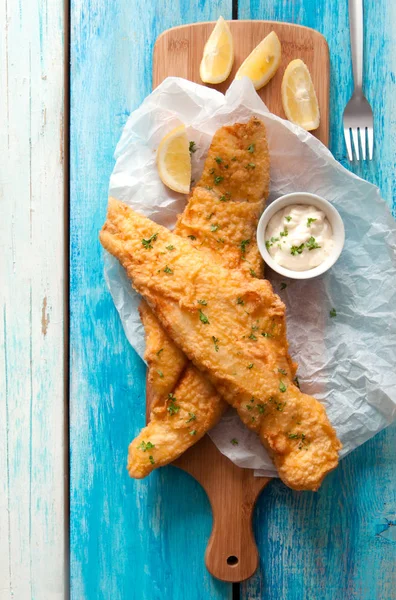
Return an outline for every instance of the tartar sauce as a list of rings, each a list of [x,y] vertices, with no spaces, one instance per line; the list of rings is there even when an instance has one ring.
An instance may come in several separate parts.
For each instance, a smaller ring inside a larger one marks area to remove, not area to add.
[[[296,271],[309,270],[321,264],[330,254],[333,243],[331,226],[323,211],[309,205],[290,205],[279,211],[272,217],[268,223],[265,234],[265,241],[267,249],[272,258],[280,265],[288,269]]]

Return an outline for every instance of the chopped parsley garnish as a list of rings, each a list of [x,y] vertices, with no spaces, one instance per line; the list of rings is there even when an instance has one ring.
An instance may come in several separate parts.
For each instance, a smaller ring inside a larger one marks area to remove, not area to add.
[[[217,163],[219,164],[223,162],[223,159],[220,157],[215,157],[216,164]]]
[[[268,239],[265,243],[267,250],[274,244],[277,242],[279,242],[280,238],[271,237],[269,241]]]
[[[251,362],[247,367],[248,369],[252,369],[254,366],[253,362],[252,364]]]
[[[190,412],[188,413],[190,418],[185,422],[188,423],[189,423],[196,420],[196,416],[195,413],[192,413]]]
[[[191,153],[195,153],[197,149],[196,147],[196,143],[194,141],[190,141],[189,144],[189,152]]]
[[[337,316],[337,313],[335,308],[332,308],[329,313],[330,317],[333,318]]]
[[[211,219],[211,217],[215,214],[213,212],[211,213],[206,217],[208,221],[209,220]]]
[[[157,357],[158,356],[159,357],[161,353],[162,353],[164,349],[162,348],[160,349],[156,352]]]
[[[225,242],[224,238],[218,238],[217,241],[219,243],[225,243]]]
[[[207,306],[207,301],[203,299],[199,299],[201,300],[197,300],[198,304],[205,306]]]
[[[179,412],[180,408],[181,407],[176,404],[176,397],[172,394],[174,393],[169,393],[168,396],[168,404],[167,409],[170,415],[172,416],[177,413]]]
[[[234,438],[230,440],[230,443],[233,445],[238,445],[238,440],[235,438]]]
[[[257,341],[257,337],[253,334],[253,332],[248,336],[249,338],[250,339],[251,339],[255,341]]]
[[[212,340],[214,344],[215,351],[217,352],[219,351],[219,347],[218,345],[219,339],[218,339],[214,336],[212,336]]]
[[[168,245],[170,246],[166,246],[166,249],[170,251],[172,251],[176,248],[172,245]]]
[[[231,158],[232,161],[236,161],[237,159],[237,157],[235,156]]]
[[[242,240],[239,245],[240,249],[241,247],[241,252],[243,256],[244,256],[246,252],[246,248],[248,244],[249,245],[251,241],[250,239],[245,239],[247,240]]]
[[[290,216],[285,216],[285,218],[289,223],[292,219],[292,217]]]
[[[214,180],[215,185],[217,185],[221,183],[223,181],[224,177],[222,176],[216,176]]]
[[[265,406],[262,404],[257,404],[257,408],[259,413],[262,414],[263,414],[265,410]]]
[[[255,272],[251,267],[249,270],[249,271],[252,277],[257,277],[257,276]]]
[[[242,298],[238,297],[237,300],[237,304],[240,305],[244,305],[244,300]]]
[[[152,455],[150,455],[149,458],[149,460],[151,464],[155,464],[155,463],[154,459]]]
[[[210,190],[208,191],[213,190],[213,187],[211,186],[205,186],[207,190]]]
[[[301,433],[288,433],[288,437],[291,439],[305,439],[305,434]]]
[[[300,385],[298,377],[296,376],[293,381],[296,386],[300,389]]]
[[[248,165],[244,168],[249,169],[254,169],[256,165],[254,164],[256,163],[248,163]]]
[[[286,386],[284,382],[282,380],[279,385],[279,389],[282,393],[286,392],[287,387]]]
[[[255,149],[255,145],[254,144],[250,144],[247,149],[249,153],[253,153]]]
[[[300,246],[295,246],[294,244],[291,248],[291,254],[294,256],[303,252],[305,244],[303,242]]]
[[[219,225],[217,224],[211,224],[210,229],[212,232],[216,232],[219,228]]]
[[[308,218],[307,221],[307,227],[310,227],[311,224],[317,220],[316,218]]]
[[[173,270],[167,265],[166,266],[163,270],[165,273],[169,274],[173,274]]]
[[[306,435],[303,433],[288,433],[289,440],[290,439],[300,440],[298,447],[301,451],[302,448],[308,449],[308,445],[306,441]]]
[[[210,324],[208,317],[203,313],[201,309],[199,309],[199,315],[200,321],[204,324]]]
[[[195,430],[191,430],[189,433],[190,435],[195,436],[197,432],[197,430],[193,429]]]
[[[277,398],[270,397],[269,400],[269,402],[275,405],[276,410],[280,411],[278,412],[283,412],[283,410],[286,404],[286,402],[282,402],[276,399]]]
[[[287,376],[287,373],[284,369],[278,368],[278,372],[285,376]]]
[[[229,166],[227,163],[225,166],[224,164],[224,169],[228,169],[229,167]]]
[[[262,332],[261,334],[263,337],[270,338],[275,337],[271,334],[266,332]]]
[[[161,370],[157,370],[157,372],[160,378],[163,378],[164,376],[163,372]]]
[[[315,238],[311,236],[306,243],[306,247],[307,247],[310,252],[311,250],[321,248],[321,246],[316,242]]]
[[[287,285],[285,282],[282,282],[280,286],[280,290],[282,291],[282,290],[286,289]]]
[[[153,234],[150,238],[141,240],[143,245],[145,249],[152,249],[152,242],[156,241],[158,235],[158,231],[157,233]]]
[[[287,230],[286,226],[282,232],[280,232],[280,236],[283,237],[289,236],[288,235],[288,228]]]
[[[137,448],[142,450],[144,452],[155,447],[155,445],[150,442],[150,441],[146,443],[147,442],[143,441],[141,443]]]
[[[248,404],[247,403],[246,407],[249,411],[253,409],[253,406]]]
[[[227,199],[226,195],[221,195],[219,199],[220,199],[221,202],[225,202],[228,201],[228,197]]]
[[[196,240],[196,236],[192,235],[190,235],[186,236],[192,240]]]
[[[212,168],[208,171],[210,172],[208,173],[213,175],[215,173],[215,169],[213,168]]]

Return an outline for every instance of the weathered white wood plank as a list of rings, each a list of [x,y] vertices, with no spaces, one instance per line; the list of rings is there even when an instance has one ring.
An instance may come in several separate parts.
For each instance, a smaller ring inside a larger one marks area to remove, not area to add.
[[[15,0],[0,0],[0,109],[1,119],[0,142],[0,305],[1,309],[0,330],[0,600],[52,600],[65,598],[65,463],[65,355],[64,314],[65,310],[64,167],[64,0],[32,0],[22,3]]]

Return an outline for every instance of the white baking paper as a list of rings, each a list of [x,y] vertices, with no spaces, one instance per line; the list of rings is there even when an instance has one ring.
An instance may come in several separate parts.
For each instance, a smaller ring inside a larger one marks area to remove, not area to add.
[[[155,163],[156,149],[162,137],[180,123],[186,124],[189,139],[195,141],[198,150],[193,154],[193,179],[198,180],[212,136],[220,126],[248,120],[253,115],[260,117],[266,126],[271,158],[271,200],[288,192],[305,191],[317,194],[333,202],[343,218],[346,231],[345,248],[336,265],[323,277],[308,281],[288,280],[267,270],[266,274],[287,306],[287,323],[291,354],[299,363],[298,375],[302,389],[322,401],[343,445],[343,457],[389,424],[396,416],[396,228],[386,203],[381,199],[377,188],[352,174],[335,161],[328,149],[314,137],[300,128],[269,113],[248,79],[233,82],[225,96],[215,90],[177,78],[168,78],[130,115],[116,149],[116,164],[110,180],[109,194],[129,204],[137,211],[170,228],[174,226],[176,215],[183,210],[187,198],[169,190],[160,182]],[[255,435],[243,426],[231,408],[210,434],[217,447],[237,465],[256,469],[257,474],[277,476],[275,467]],[[137,310],[140,301],[119,264],[113,257],[105,255],[105,276],[129,341],[143,359],[144,336]],[[337,316],[331,319],[329,312],[336,308]],[[287,283],[286,289],[281,290],[281,282]],[[238,445],[231,444],[232,439],[238,439]]]

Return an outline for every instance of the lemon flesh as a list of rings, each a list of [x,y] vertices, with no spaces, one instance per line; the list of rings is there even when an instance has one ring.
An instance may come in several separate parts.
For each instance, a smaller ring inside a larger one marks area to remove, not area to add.
[[[241,65],[236,74],[235,79],[240,79],[245,76],[249,77],[252,81],[256,90],[261,88],[268,83],[275,74],[281,62],[281,45],[278,37],[274,31],[271,31],[250,54]]]
[[[231,71],[234,60],[234,51],[232,34],[226,21],[220,16],[212,32],[205,45],[200,66],[200,74],[201,80],[205,83],[217,84],[226,80]]]
[[[282,102],[285,114],[290,121],[300,126],[308,131],[314,130],[319,126],[320,120],[320,113],[316,94],[308,67],[302,60],[297,59],[290,62],[285,71],[282,82],[281,90]]]
[[[157,150],[157,167],[161,181],[168,187],[173,190],[180,193],[186,194],[190,191],[191,171],[191,158],[189,150],[189,144],[186,132],[185,126],[182,125],[175,128],[162,139]]]

